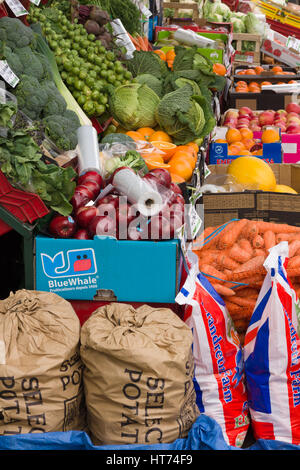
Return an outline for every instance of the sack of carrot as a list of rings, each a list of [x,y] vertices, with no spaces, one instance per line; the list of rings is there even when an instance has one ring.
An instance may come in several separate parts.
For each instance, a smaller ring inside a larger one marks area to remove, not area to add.
[[[241,342],[243,344],[245,334],[266,274],[264,263],[269,253],[268,250],[282,241],[287,241],[289,245],[289,258],[287,266],[287,274],[297,295],[300,296],[300,227],[285,224],[245,219],[231,221],[221,226],[215,227],[207,227],[193,243],[193,251],[198,255],[199,269],[207,278],[214,288],[224,300],[229,313],[233,321]]]

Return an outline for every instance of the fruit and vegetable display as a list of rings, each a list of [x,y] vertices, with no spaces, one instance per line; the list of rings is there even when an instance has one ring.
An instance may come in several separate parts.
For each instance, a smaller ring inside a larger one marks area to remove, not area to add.
[[[26,268],[9,290],[2,311],[3,331],[13,330],[7,323],[17,314],[21,322],[13,349],[20,340],[26,353],[23,327],[27,333],[32,329],[25,316],[23,322],[20,304],[34,325],[36,344],[40,346],[38,316],[48,317],[37,301],[14,302],[13,290],[36,286],[38,292],[66,300],[77,322],[78,333],[90,314],[95,321],[101,317],[108,329],[94,327],[90,341],[69,352],[70,357],[59,364],[63,389],[75,381],[85,398],[63,401],[65,429],[73,430],[66,449],[75,435],[71,423],[78,411],[84,420],[96,387],[99,403],[118,395],[118,406],[122,408],[122,437],[114,436],[113,445],[140,444],[171,445],[166,423],[160,423],[151,410],[173,404],[169,413],[183,443],[199,424],[200,428],[185,447],[204,448],[197,442],[205,438],[205,448],[249,448],[253,443],[271,448],[280,439],[280,446],[300,446],[299,417],[300,207],[300,123],[298,41],[287,23],[283,26],[288,36],[279,44],[297,63],[270,49],[276,20],[270,20],[262,2],[209,0],[197,3],[199,18],[184,5],[159,5],[154,2],[130,0],[22,0],[23,12],[15,10],[20,2],[0,2],[0,216],[0,234],[6,259],[5,241],[13,234],[11,271]],[[111,380],[98,383],[103,374],[93,377],[91,392],[84,383],[105,343],[115,351],[114,359],[107,348],[104,359],[124,376],[124,388],[118,377],[112,391]],[[48,318],[46,330],[61,343],[61,326],[66,334],[71,330],[60,321],[67,316],[63,308],[59,315],[45,306],[59,321],[58,327]],[[171,362],[178,365],[171,375],[156,368],[171,337]],[[130,370],[124,367],[124,352],[130,345],[136,358],[143,347],[148,359],[141,367],[130,362]],[[0,409],[12,411],[9,401],[10,376],[0,383]],[[182,363],[182,333],[171,330],[171,321],[179,322],[187,333],[186,354]],[[177,388],[189,393],[188,404],[179,405],[169,393]],[[142,381],[147,389],[146,420],[139,419],[140,435],[135,428],[143,406]],[[90,437],[90,448],[97,439],[89,419],[84,430]],[[0,343],[0,365],[5,363],[7,334]],[[39,384],[44,399],[48,391],[45,377]],[[155,311],[160,317],[159,336],[153,319]],[[194,380],[184,384],[176,369]],[[116,422],[109,405],[106,410],[110,422]],[[135,333],[142,324],[145,328],[140,340]],[[31,433],[30,443],[38,436],[40,428]],[[65,433],[60,431],[59,444],[61,449]],[[8,415],[11,427],[18,417]],[[214,422],[220,427],[211,437]],[[80,365],[81,356],[91,363]],[[50,439],[61,429],[53,428]],[[45,374],[56,369],[49,365]]]

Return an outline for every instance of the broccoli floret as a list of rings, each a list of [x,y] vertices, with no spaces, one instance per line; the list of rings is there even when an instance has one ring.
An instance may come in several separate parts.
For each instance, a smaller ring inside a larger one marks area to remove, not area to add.
[[[43,124],[45,128],[46,135],[53,141],[60,150],[71,150],[76,148],[77,142],[77,135],[76,130],[73,126],[73,122],[65,116],[53,115],[54,116],[49,116],[43,119]]]
[[[29,46],[29,45],[34,48],[36,47],[36,40],[35,33],[28,27],[17,18],[3,17],[0,20],[0,40],[5,41],[9,47],[13,50],[24,47]]]
[[[13,71],[18,77],[22,74],[24,73],[24,68],[22,63],[20,60],[19,56],[8,47],[4,47],[4,57],[10,67]]]
[[[72,128],[77,131],[77,129],[81,126],[80,121],[77,115],[74,111],[67,109],[66,110],[63,116],[68,119]]]
[[[42,111],[46,104],[48,99],[48,95],[46,90],[42,86],[37,78],[30,76],[24,74],[19,77],[20,81],[15,89],[14,93],[17,99],[19,109],[32,120],[37,120],[40,118]]]
[[[44,78],[44,67],[40,59],[40,54],[35,52],[28,46],[14,50],[16,54],[17,54],[23,66],[24,74],[35,77],[36,79],[41,80]]]
[[[66,110],[66,104],[65,100],[59,92],[54,82],[48,80],[43,82],[41,86],[48,96],[47,101],[42,111],[43,117],[54,115],[63,115]]]

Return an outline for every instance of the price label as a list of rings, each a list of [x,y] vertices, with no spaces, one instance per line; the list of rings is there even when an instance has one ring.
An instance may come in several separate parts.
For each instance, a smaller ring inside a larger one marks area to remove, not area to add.
[[[8,64],[7,61],[3,60],[1,60],[0,63],[0,75],[13,89],[19,83],[19,79],[11,69]]]
[[[8,6],[12,11],[16,17],[22,16],[28,14],[28,12],[19,0],[5,0],[5,1]]]
[[[37,6],[39,6],[41,0],[30,0],[30,2]]]

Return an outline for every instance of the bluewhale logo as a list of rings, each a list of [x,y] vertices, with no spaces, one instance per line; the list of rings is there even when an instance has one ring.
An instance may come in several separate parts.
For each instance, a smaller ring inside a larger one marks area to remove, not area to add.
[[[68,250],[65,255],[63,251],[57,253],[53,258],[46,254],[41,253],[41,260],[44,273],[47,277],[54,278],[58,278],[76,276],[84,276],[96,274],[97,269],[94,250],[90,248],[85,249]]]

